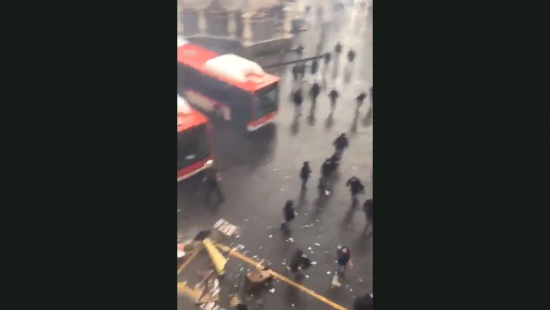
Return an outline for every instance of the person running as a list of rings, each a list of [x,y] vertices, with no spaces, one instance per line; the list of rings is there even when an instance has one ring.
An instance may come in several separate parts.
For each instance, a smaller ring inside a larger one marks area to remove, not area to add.
[[[360,194],[364,194],[365,190],[365,187],[357,177],[353,176],[347,181],[346,186],[350,188],[352,203],[355,207],[358,201],[358,197]]]
[[[311,74],[314,75],[317,73],[319,64],[318,62],[319,61],[315,59],[314,61],[313,59],[311,66],[310,71],[311,69]]]
[[[283,208],[283,215],[285,222],[281,224],[281,228],[286,229],[288,229],[290,223],[295,217],[295,210],[293,206],[293,201],[288,199]]]
[[[298,79],[299,73],[299,69],[298,65],[294,65],[292,68],[292,72],[294,80],[295,81],[299,80]]]
[[[342,133],[339,137],[334,140],[333,144],[335,147],[336,154],[337,154],[339,158],[341,158],[345,149],[349,147],[349,141],[345,133]]]
[[[356,97],[357,107],[358,110],[362,105],[367,96],[366,92],[362,92],[361,94]]]
[[[337,90],[336,89],[332,89],[328,96],[329,96],[331,104],[331,112],[332,114],[335,110],[336,104],[337,99],[339,98],[339,94]]]
[[[302,89],[300,88],[296,90],[293,95],[293,101],[295,105],[295,116],[297,117],[301,116],[302,104],[303,100],[302,93]]]
[[[345,275],[347,267],[353,268],[353,264],[351,258],[351,253],[349,249],[349,248],[345,247],[338,247],[337,254],[337,274],[338,274],[340,278],[345,280]]]
[[[300,171],[300,177],[302,181],[302,189],[306,188],[307,183],[311,173],[312,172],[308,161],[305,161]]]
[[[310,90],[310,96],[314,107],[316,105],[316,101],[318,96],[319,96],[321,88],[320,87],[319,83],[315,82],[314,82]]]
[[[297,249],[293,254],[289,262],[289,267],[291,272],[294,276],[294,279],[299,283],[300,283],[304,276],[303,271],[307,269],[311,266],[311,262],[310,259],[305,256],[303,251],[301,249]]]
[[[347,55],[348,60],[350,64],[352,64],[355,58],[356,54],[354,50],[352,49],[350,49]]]
[[[303,63],[298,64],[300,78],[303,79],[305,78],[306,68],[306,64],[305,62]]]
[[[342,51],[342,46],[340,42],[338,42],[335,46],[334,50],[336,54],[340,54]]]

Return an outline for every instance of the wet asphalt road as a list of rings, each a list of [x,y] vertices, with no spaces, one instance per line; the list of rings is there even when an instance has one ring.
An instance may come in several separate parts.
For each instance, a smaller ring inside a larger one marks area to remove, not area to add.
[[[328,90],[323,91],[319,97],[316,109],[309,117],[310,101],[305,99],[303,116],[294,121],[294,106],[288,99],[290,90],[294,87],[289,65],[281,76],[280,113],[273,124],[246,137],[218,127],[215,134],[215,162],[223,176],[221,187],[226,199],[222,204],[205,204],[203,186],[196,193],[189,182],[177,183],[177,221],[178,235],[193,236],[199,231],[211,227],[218,219],[223,218],[242,228],[238,239],[224,240],[226,244],[243,244],[248,257],[256,256],[270,261],[274,270],[284,274],[285,268],[281,262],[299,247],[317,264],[307,271],[308,277],[303,281],[304,286],[350,310],[354,297],[372,289],[373,247],[373,236],[364,230],[366,224],[364,212],[351,208],[346,181],[351,176],[358,176],[368,188],[361,201],[373,196],[371,183],[373,128],[371,119],[366,119],[367,103],[355,114],[355,97],[362,91],[367,91],[372,82],[372,19],[361,12],[353,19],[349,12],[342,12],[334,16],[326,33],[322,50],[332,50],[338,39],[344,46],[345,52],[352,46],[358,53],[349,83],[344,77],[345,54],[340,59],[338,69],[334,69],[334,60],[328,70],[327,89],[335,87],[342,93],[333,117],[329,117]],[[321,162],[333,153],[332,141],[343,131],[350,137],[350,147],[345,153],[330,197],[321,204],[316,201],[316,188]],[[328,310],[333,308],[278,281],[273,294],[268,293],[263,297],[265,310],[300,309]],[[348,286],[330,290],[330,277],[327,273],[335,270],[334,260],[337,244],[350,247],[355,268],[348,271]],[[297,38],[306,48],[304,57],[315,55],[322,31],[314,18],[309,20],[309,30]],[[288,198],[296,202],[297,217],[292,226],[292,243],[278,228],[282,220],[282,207]],[[178,279],[196,282],[196,271],[208,268],[208,255],[200,254]],[[222,307],[226,302],[225,292],[231,288],[241,264],[250,267],[235,259],[228,262],[228,271],[220,297]],[[310,162],[313,172],[308,190],[301,194],[298,171],[305,160]],[[191,309],[183,297],[178,297],[178,309]],[[288,54],[287,59],[296,58]]]

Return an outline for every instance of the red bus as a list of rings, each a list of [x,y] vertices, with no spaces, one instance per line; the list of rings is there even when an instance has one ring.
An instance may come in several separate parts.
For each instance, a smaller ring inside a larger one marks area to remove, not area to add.
[[[210,142],[211,129],[207,118],[199,112],[191,108],[184,99],[178,95],[177,126],[177,182],[184,180],[212,166],[213,162],[213,158],[211,153]]]
[[[178,92],[184,96],[191,105],[210,115],[214,114],[242,128],[246,127],[247,131],[253,131],[264,126],[273,120],[278,111],[279,103],[279,77],[265,73],[261,67],[256,63],[233,54],[220,55],[196,45],[185,42],[179,42],[177,53],[178,73]]]

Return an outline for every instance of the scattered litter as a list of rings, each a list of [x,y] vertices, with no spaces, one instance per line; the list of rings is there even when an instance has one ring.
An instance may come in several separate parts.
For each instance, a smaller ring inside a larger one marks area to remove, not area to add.
[[[327,271],[327,274],[330,275],[332,273],[329,271]]]
[[[320,244],[316,243],[315,242],[315,246],[320,246]]]
[[[248,222],[248,219],[243,220],[246,222]]]
[[[272,238],[273,235],[270,235],[267,237]]]
[[[318,263],[314,261],[310,263],[313,265],[316,265]]]
[[[273,288],[268,291],[273,294],[275,291],[275,289]]]
[[[308,274],[307,276],[306,274],[306,278],[309,278]]]
[[[235,238],[240,238],[240,235],[236,235]]]
[[[307,249],[311,251],[313,249],[311,247],[307,247],[309,248]]]
[[[294,239],[292,238],[290,238],[286,241],[289,242],[293,243],[294,241]]]

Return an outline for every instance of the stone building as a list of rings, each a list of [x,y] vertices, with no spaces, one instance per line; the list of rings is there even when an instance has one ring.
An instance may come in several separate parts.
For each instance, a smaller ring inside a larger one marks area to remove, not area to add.
[[[292,22],[297,18],[298,5],[292,5],[291,10],[285,10],[286,3],[279,0],[178,0],[178,37],[185,38],[190,41],[202,44],[214,49],[218,47],[225,50],[244,50],[246,54],[257,54],[280,50],[288,45],[292,36]]]

